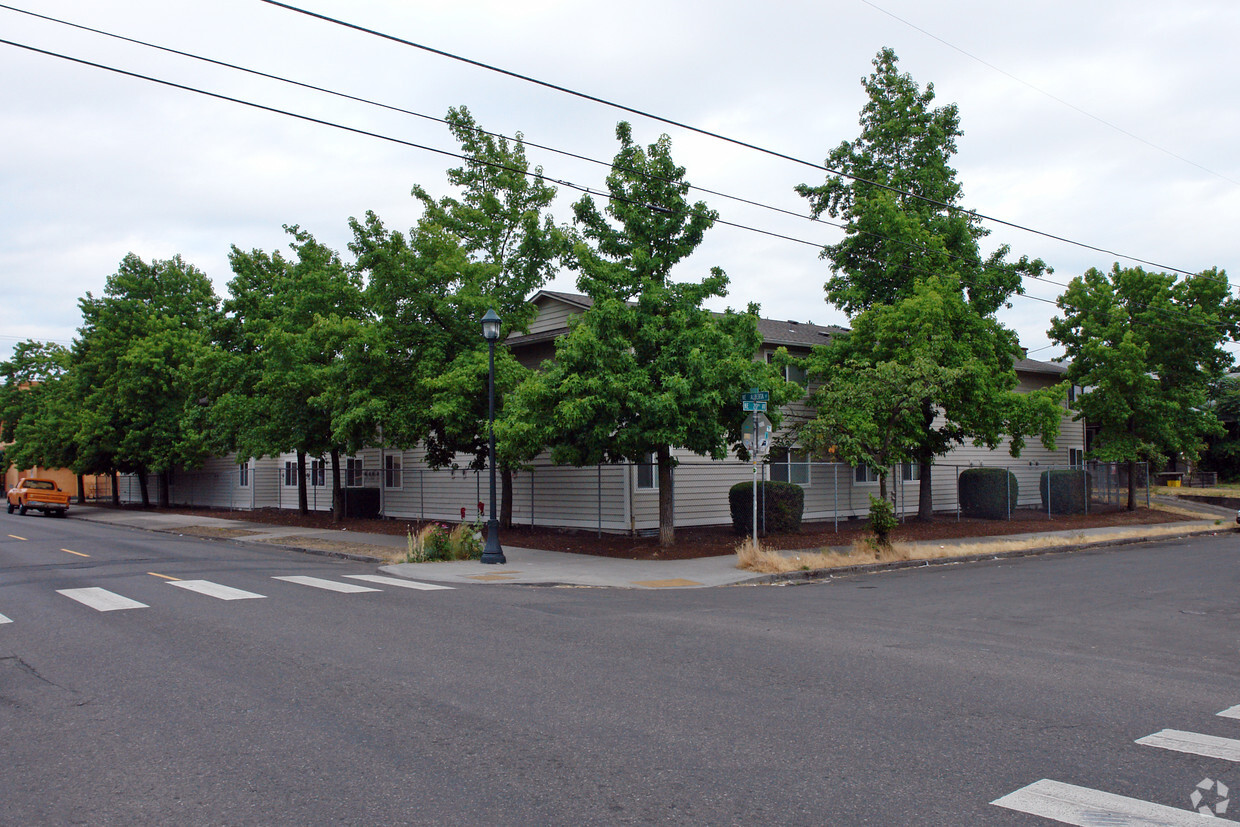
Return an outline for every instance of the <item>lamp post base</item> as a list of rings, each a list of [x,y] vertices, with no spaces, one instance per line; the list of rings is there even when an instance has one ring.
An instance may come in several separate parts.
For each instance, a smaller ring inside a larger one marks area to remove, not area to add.
[[[487,535],[485,545],[480,562],[484,564],[506,564],[506,559],[499,542],[499,528],[497,519],[490,519],[487,524]]]

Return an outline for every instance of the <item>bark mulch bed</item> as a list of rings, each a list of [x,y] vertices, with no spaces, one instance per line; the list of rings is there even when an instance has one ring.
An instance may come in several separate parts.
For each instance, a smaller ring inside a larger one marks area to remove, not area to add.
[[[727,526],[676,529],[676,546],[661,550],[655,537],[635,537],[585,531],[519,526],[501,531],[502,546],[533,548],[639,560],[684,559],[732,554],[741,539]],[[897,528],[892,538],[898,541],[937,541],[1049,531],[1170,523],[1191,519],[1185,515],[1143,508],[1133,512],[1109,506],[1100,506],[1088,515],[1053,515],[1031,509],[1018,509],[1010,520],[995,521],[939,515],[929,523],[909,519]],[[221,517],[302,528],[357,531],[361,543],[365,533],[405,534],[407,530],[418,530],[418,522],[393,519],[351,519],[336,524],[328,512],[313,512],[303,515],[293,510],[267,509],[248,511],[173,508],[165,512]],[[840,521],[838,532],[832,522],[804,523],[799,534],[773,535],[764,539],[766,547],[781,549],[814,549],[830,546],[849,546],[866,534],[865,520]]]

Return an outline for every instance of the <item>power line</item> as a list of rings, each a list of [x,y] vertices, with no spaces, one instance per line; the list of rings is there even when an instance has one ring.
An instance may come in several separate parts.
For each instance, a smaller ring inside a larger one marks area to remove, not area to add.
[[[334,122],[277,108],[166,80],[50,51],[0,38],[0,43],[86,66],[256,109],[342,130],[348,132],[495,168],[531,177],[591,195],[641,206],[654,207],[611,193],[606,193],[537,172],[517,168],[447,150],[440,149]],[[823,247],[820,243],[717,218],[714,223],[818,248]],[[1058,301],[1018,292],[1016,296],[1058,307]],[[1033,274],[1025,274],[1030,278],[1063,287],[1068,286]],[[914,267],[913,271],[931,275],[941,275],[921,267]],[[957,275],[958,280],[966,287],[975,287],[975,284]],[[925,248],[878,236],[918,250]],[[957,256],[949,255],[953,259],[964,260]]]
[[[894,193],[926,202],[934,206],[1110,256],[1189,276],[1195,275],[1190,271],[1125,254],[960,207],[837,170],[790,155],[576,90],[538,79],[460,55],[275,0],[261,0],[266,3],[307,16],[494,72],[603,105],[738,146]]]
[[[0,3],[1,8],[111,38],[291,85],[431,121],[449,125],[445,119],[423,113],[281,76],[94,28]],[[763,209],[836,228],[847,230],[849,226],[750,199],[690,184],[690,189]],[[475,126],[473,132],[507,140],[519,141],[528,146],[612,169],[615,164],[565,150],[529,141],[522,137],[517,139]],[[805,244],[819,245],[789,236],[718,219],[721,224],[737,227],[773,237]],[[856,230],[862,234],[893,242],[911,249],[930,252],[925,246],[894,239],[872,231]],[[1063,288],[1068,285],[1033,274],[1021,275]],[[618,167],[624,171],[654,180],[667,181],[640,171]],[[974,263],[956,255],[948,254],[950,259],[968,264]],[[1014,269],[1009,265],[1001,265],[998,269]]]
[[[1080,114],[1141,143],[1230,183],[1240,185],[1240,182],[1150,141],[1132,132],[1106,120],[1015,75],[965,50],[906,19],[901,17],[869,0],[859,1],[965,56]]]

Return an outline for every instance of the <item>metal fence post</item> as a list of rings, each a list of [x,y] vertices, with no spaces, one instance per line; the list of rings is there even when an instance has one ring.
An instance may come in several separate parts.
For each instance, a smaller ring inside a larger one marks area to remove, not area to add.
[[[602,486],[601,463],[596,463],[597,480],[596,482],[597,504],[597,536],[601,539],[602,517]]]
[[[955,472],[955,487],[956,516],[957,522],[960,522],[961,514],[959,489],[960,467],[957,465],[954,466]]]
[[[833,473],[834,527],[834,532],[838,533],[839,512],[838,503],[838,463],[832,463]]]

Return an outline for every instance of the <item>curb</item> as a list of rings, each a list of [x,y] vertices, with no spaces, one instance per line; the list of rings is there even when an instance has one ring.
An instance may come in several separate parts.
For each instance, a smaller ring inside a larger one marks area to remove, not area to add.
[[[214,537],[209,535],[183,534],[175,529],[163,529],[135,527],[130,528],[137,528],[153,533],[163,533],[187,538],[211,540],[217,542],[232,543],[242,548],[252,549],[265,547],[357,562],[370,563],[382,565],[389,565],[388,561],[366,555],[323,549],[318,549],[267,542],[261,544],[240,542],[234,538],[222,537]]]
[[[1110,548],[1166,540],[1180,539],[1207,533],[1208,528],[1198,532],[1187,532],[1183,534],[1170,534],[1157,537],[1137,537],[1041,549],[1029,549],[917,560],[907,560],[842,567],[760,575],[730,586],[793,585],[832,579],[838,575],[870,574],[905,569],[960,564],[1058,554],[1098,551]],[[1231,533],[1236,533],[1239,529],[1227,529]]]

